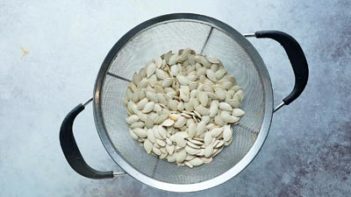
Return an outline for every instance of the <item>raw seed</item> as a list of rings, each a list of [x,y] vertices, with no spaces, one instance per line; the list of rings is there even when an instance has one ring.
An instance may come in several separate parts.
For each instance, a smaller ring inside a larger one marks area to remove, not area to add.
[[[222,151],[223,147],[229,145],[233,139],[233,132],[230,125],[238,122],[245,112],[239,108],[244,98],[244,92],[237,84],[236,79],[231,75],[227,71],[219,59],[212,57],[207,57],[197,54],[192,49],[182,49],[174,53],[170,51],[155,59],[150,62],[138,72],[133,74],[132,81],[128,85],[123,102],[126,106],[128,116],[126,120],[129,126],[129,133],[133,139],[143,144],[145,150],[149,155],[152,151],[160,159],[165,159],[169,162],[174,162],[179,166],[185,166],[192,168],[212,161],[214,157]]]
[[[145,125],[144,122],[135,122],[131,124],[130,127],[130,128],[134,128],[132,129],[137,128],[141,128]]]
[[[194,166],[198,166],[203,164],[205,162],[201,159],[199,158],[195,158],[191,160],[188,162]]]
[[[132,137],[134,140],[138,140],[138,136],[134,133],[132,129],[129,129],[129,132]]]
[[[235,116],[240,117],[244,115],[245,113],[242,109],[238,108],[234,108],[236,109],[233,109],[232,115]]]
[[[232,137],[232,130],[229,125],[225,125],[227,126],[224,126],[223,135],[223,139],[225,142],[229,141]]]
[[[169,155],[172,155],[174,153],[175,147],[174,145],[166,145],[166,149]]]
[[[136,115],[133,115],[129,116],[126,120],[128,124],[131,124],[139,120],[139,117]]]
[[[159,149],[154,146],[152,149],[153,152],[157,155],[161,155],[161,153],[160,149]]]
[[[153,148],[153,144],[147,139],[145,140],[143,146],[144,144],[144,148],[148,154],[150,154]]]
[[[180,151],[176,153],[175,152],[176,158],[176,162],[179,163],[183,162],[185,159],[187,155],[186,151],[184,150],[186,149],[184,149]]]
[[[213,151],[213,147],[211,146],[207,146],[204,150],[204,156],[206,157],[210,157],[212,155]]]

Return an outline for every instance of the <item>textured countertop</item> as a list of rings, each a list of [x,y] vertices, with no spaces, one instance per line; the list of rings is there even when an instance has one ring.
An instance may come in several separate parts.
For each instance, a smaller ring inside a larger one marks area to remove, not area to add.
[[[76,174],[68,165],[64,158],[59,145],[58,133],[61,122],[67,113],[76,105],[87,100],[92,96],[95,79],[102,61],[109,50],[118,39],[131,28],[147,19],[164,14],[176,12],[194,12],[214,17],[227,23],[242,33],[253,32],[257,30],[274,29],[288,32],[298,40],[305,52],[310,68],[310,76],[308,85],[300,98],[274,115],[272,125],[266,142],[256,159],[238,176],[219,186],[202,192],[190,193],[183,196],[278,196],[349,196],[351,192],[351,61],[351,2],[347,0],[325,1],[287,1],[273,0],[269,2],[237,1],[141,1],[99,1],[95,0],[85,1],[9,1],[1,0],[0,6],[0,196],[144,196],[181,196],[182,194],[160,191],[145,185],[128,176],[112,180],[90,180]],[[286,54],[278,44],[272,41],[250,39],[261,54],[269,70],[273,84],[276,104],[289,93],[293,85],[293,75]],[[92,110],[90,105],[77,119],[75,126],[77,141],[88,163],[98,169],[107,170],[119,170],[118,166],[110,159],[103,147],[94,126]]]

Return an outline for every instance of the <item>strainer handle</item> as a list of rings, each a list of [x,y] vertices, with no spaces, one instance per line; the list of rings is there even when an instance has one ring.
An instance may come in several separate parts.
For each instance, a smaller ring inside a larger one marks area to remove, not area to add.
[[[79,149],[74,138],[72,127],[75,119],[79,113],[85,109],[85,105],[80,104],[74,108],[71,112],[69,112],[63,121],[60,130],[60,144],[66,159],[71,167],[78,173],[83,176],[90,178],[96,179],[113,178],[114,176],[113,171],[105,171],[107,172],[98,171],[90,167],[85,161],[79,150]]]
[[[276,107],[274,111],[276,111],[283,106],[289,104],[299,97],[303,91],[307,83],[309,74],[308,64],[304,53],[301,47],[297,41],[293,37],[286,33],[279,31],[270,30],[266,31],[258,31],[253,34],[256,38],[270,38],[278,42],[282,45],[286,52],[292,66],[295,77],[295,83],[294,87],[292,91],[288,96],[284,98],[282,103]]]

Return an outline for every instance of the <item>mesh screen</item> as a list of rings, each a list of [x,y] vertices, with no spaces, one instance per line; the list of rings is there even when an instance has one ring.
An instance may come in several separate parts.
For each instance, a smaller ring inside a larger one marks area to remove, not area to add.
[[[244,48],[240,45],[232,38],[219,29],[208,24],[190,20],[173,20],[166,23],[158,23],[136,34],[119,52],[110,66],[108,72],[130,79],[132,75],[152,59],[170,50],[177,50],[183,48],[191,48],[206,55],[220,58],[228,71],[235,76],[239,85],[244,89],[245,97],[242,107],[246,113],[238,125],[233,128],[234,137],[232,143],[228,146],[210,163],[191,169],[187,167],[180,167],[176,165],[147,154],[142,147],[129,136],[128,126],[125,120],[127,113],[123,102],[128,82],[119,79],[110,75],[106,76],[102,90],[101,99],[101,107],[103,119],[109,136],[117,152],[134,168],[145,175],[164,182],[176,184],[187,184],[196,183],[211,179],[226,172],[240,161],[254,143],[262,123],[264,110],[264,94],[259,74],[254,64]]]

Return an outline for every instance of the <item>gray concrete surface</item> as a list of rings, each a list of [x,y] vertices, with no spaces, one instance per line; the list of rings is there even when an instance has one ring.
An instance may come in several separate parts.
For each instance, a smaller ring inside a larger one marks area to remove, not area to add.
[[[132,27],[147,19],[163,14],[175,12],[193,12],[212,16],[229,24],[242,33],[265,29],[275,29],[285,31],[296,37],[305,51],[310,67],[310,79],[307,88],[298,100],[275,114],[268,138],[259,155],[249,167],[236,177],[222,185],[205,191],[185,194],[186,196],[349,196],[351,192],[351,85],[351,70],[350,66],[351,54],[351,2],[347,0],[325,1],[281,1],[277,0],[256,2],[252,1],[154,1],[99,1],[95,0],[83,1],[23,1],[19,0],[9,1],[1,0],[0,6],[0,196],[169,196],[184,196],[179,194],[161,191],[142,184],[128,176],[113,180],[89,180],[78,175],[70,169],[62,154],[58,139],[58,133],[61,122],[68,111],[77,104],[86,100],[92,96],[94,81],[102,61],[113,44]],[[293,84],[293,76],[286,55],[279,45],[269,40],[253,40],[253,43],[258,49],[265,61],[270,72],[274,87],[276,104],[289,93]],[[91,105],[77,120],[75,127],[77,140],[88,163],[99,169],[119,170],[106,153],[94,127]]]

